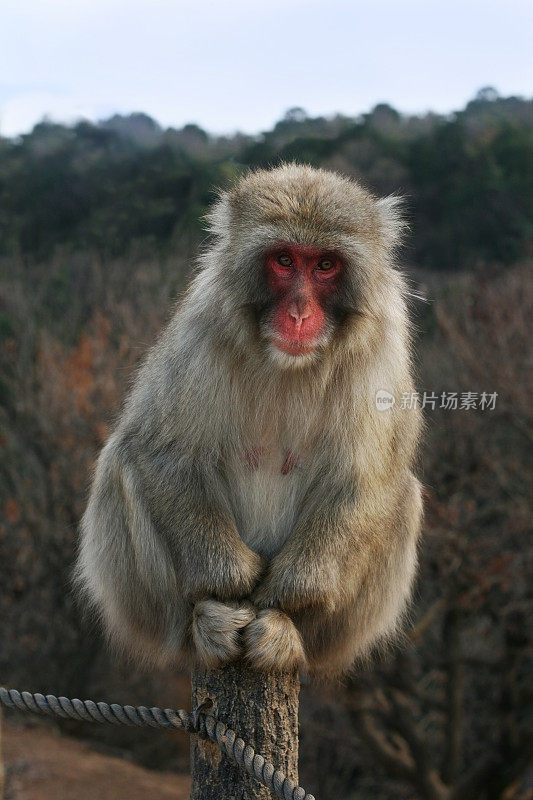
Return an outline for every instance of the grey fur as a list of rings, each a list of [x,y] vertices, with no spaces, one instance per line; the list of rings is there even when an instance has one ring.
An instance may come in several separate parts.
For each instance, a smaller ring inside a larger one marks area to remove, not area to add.
[[[370,648],[394,634],[406,608],[415,571],[421,512],[420,485],[411,472],[421,426],[418,410],[401,410],[398,403],[386,412],[376,410],[375,393],[382,388],[399,397],[411,390],[409,326],[405,303],[406,285],[392,258],[402,225],[396,199],[377,200],[351,180],[306,166],[286,165],[273,170],[248,173],[230,192],[222,194],[208,217],[214,243],[200,258],[200,268],[178,310],[141,368],[117,427],[100,455],[82,530],[77,570],[78,582],[103,619],[114,642],[147,659],[219,662],[234,656],[237,627],[229,609],[193,616],[198,601],[253,601],[257,609],[281,608],[295,623],[294,664],[306,662],[311,671],[330,675],[345,671]],[[263,274],[263,252],[282,241],[322,246],[340,251],[347,268],[342,292],[316,354],[296,359],[274,352],[270,339],[271,298]],[[259,668],[275,667],[283,618],[261,616],[247,637],[246,657]],[[287,449],[299,454],[298,466],[282,477],[280,467]],[[261,445],[259,467],[251,468],[244,455]]]

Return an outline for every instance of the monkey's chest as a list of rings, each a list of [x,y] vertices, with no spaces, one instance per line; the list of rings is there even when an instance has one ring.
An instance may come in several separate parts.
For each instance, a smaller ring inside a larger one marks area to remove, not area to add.
[[[261,449],[245,453],[243,458],[237,458],[228,465],[231,494],[230,500],[240,536],[251,550],[271,559],[282,547],[294,525],[296,510],[300,469],[298,460],[290,451],[282,452],[266,453]]]

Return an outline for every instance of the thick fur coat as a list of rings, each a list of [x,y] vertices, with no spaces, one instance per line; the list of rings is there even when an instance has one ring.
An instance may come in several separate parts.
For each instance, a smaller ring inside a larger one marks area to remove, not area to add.
[[[219,198],[208,217],[213,242],[200,259],[199,269],[176,313],[142,366],[117,426],[100,455],[82,528],[77,577],[115,642],[147,658],[217,664],[242,656],[258,669],[302,667],[329,676],[347,671],[356,659],[395,633],[408,603],[415,570],[421,511],[420,486],[412,472],[420,428],[419,411],[402,409],[399,402],[385,412],[376,409],[376,392],[384,389],[398,399],[412,388],[405,280],[392,262],[401,227],[396,199],[377,200],[354,181],[306,166],[286,165],[272,170],[249,173]],[[274,349],[266,334],[273,304],[263,272],[264,253],[279,241],[323,247],[340,252],[345,266],[341,289],[329,305],[327,329],[315,353],[295,359]]]

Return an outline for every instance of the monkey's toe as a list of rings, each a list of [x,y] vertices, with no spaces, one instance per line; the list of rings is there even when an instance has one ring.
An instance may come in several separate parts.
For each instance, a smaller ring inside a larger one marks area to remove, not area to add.
[[[212,668],[237,658],[241,652],[241,641],[238,632],[255,618],[255,611],[252,605],[235,603],[227,604],[212,600],[204,600],[196,603],[193,613],[193,622],[192,627],[193,639],[199,661],[208,667]]]
[[[304,666],[306,661],[302,641],[299,633],[291,619],[279,609],[265,609],[247,626],[244,632],[246,655],[247,660],[257,669],[262,671],[277,670],[284,671]]]

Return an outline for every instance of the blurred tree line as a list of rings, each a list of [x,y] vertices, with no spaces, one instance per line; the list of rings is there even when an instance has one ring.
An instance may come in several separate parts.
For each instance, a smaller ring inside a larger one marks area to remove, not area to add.
[[[530,550],[533,421],[530,320],[533,303],[533,102],[499,96],[487,88],[455,115],[407,117],[382,104],[359,118],[312,119],[295,107],[270,131],[258,136],[212,137],[194,125],[167,131],[143,114],[66,127],[44,121],[18,140],[0,140],[0,684],[31,690],[167,707],[187,705],[188,678],[167,670],[147,671],[116,660],[100,639],[97,627],[84,618],[71,590],[71,566],[94,459],[107,436],[135,368],[170,313],[171,302],[185,285],[202,235],[201,218],[217,186],[223,186],[244,168],[296,159],[354,175],[377,193],[405,193],[412,232],[402,260],[411,270],[419,392],[497,392],[494,410],[428,410],[421,476],[426,488],[426,521],[412,625],[400,649],[358,670],[340,686],[302,692],[301,781],[323,799],[532,800],[527,764],[531,752],[530,687]],[[151,767],[186,769],[188,742],[171,734],[67,724],[61,726],[127,753]]]
[[[212,137],[195,125],[163,130],[146,115],[117,116],[95,125],[84,120],[71,128],[45,121],[16,140],[0,140],[0,253],[48,258],[58,246],[97,251],[112,257],[130,252],[133,245],[170,254],[184,235],[198,234],[198,220],[212,197],[212,187],[223,185],[240,170],[294,159],[352,174],[378,194],[397,192],[408,195],[413,229],[412,258],[416,263],[440,269],[460,269],[482,260],[511,262],[521,256],[533,238],[533,102],[517,98],[501,98],[486,88],[461,112],[445,117],[429,114],[419,117],[404,116],[383,103],[361,117],[309,118],[302,109],[293,109],[270,131],[258,136]]]

